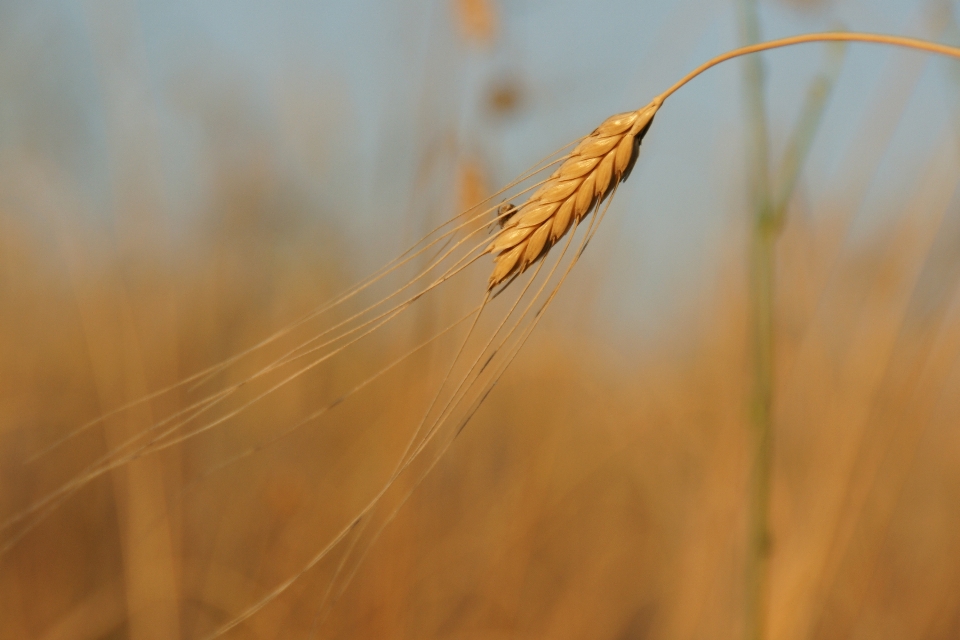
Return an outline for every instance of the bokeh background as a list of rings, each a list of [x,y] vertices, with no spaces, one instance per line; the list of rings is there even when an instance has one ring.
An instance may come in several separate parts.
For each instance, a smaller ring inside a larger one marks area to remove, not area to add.
[[[112,416],[37,459],[33,456],[85,422],[236,354],[375,270],[435,225],[487,196],[555,148],[589,131],[610,114],[640,107],[695,65],[742,42],[751,15],[763,39],[832,28],[894,33],[959,44],[958,3],[941,0],[590,1],[474,0],[237,1],[6,0],[0,4],[0,517],[7,522],[125,440],[191,401],[186,388]],[[757,383],[752,297],[756,126],[741,60],[713,69],[670,99],[644,141],[640,161],[557,300],[481,410],[367,553],[354,578],[321,620],[317,613],[341,556],[331,555],[227,638],[742,638],[748,633],[753,405]],[[960,80],[958,63],[869,45],[807,45],[763,56],[769,182],[783,206],[774,257],[769,561],[764,586],[764,638],[960,638]],[[288,385],[276,399],[180,445],[122,466],[89,483],[22,533],[5,528],[0,566],[0,638],[204,638],[295,574],[381,485],[444,368],[438,353],[426,352],[291,437],[223,469],[218,466],[379,368],[377,356],[409,348],[483,293],[480,281],[452,285],[355,349]]]

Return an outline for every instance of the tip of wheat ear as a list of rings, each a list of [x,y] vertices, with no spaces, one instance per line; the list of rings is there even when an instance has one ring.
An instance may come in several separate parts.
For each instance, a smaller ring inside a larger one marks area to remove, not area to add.
[[[610,194],[616,185],[627,178],[638,156],[640,143],[660,105],[658,100],[639,110],[615,115],[609,118],[576,146],[558,168],[530,198],[510,215],[485,252],[495,254],[495,265],[488,284],[489,289],[522,272],[546,254],[554,244]]]

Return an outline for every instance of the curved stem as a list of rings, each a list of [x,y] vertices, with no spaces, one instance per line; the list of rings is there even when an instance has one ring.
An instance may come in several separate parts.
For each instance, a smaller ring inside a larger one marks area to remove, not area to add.
[[[881,34],[842,32],[825,32],[788,37],[734,49],[709,60],[693,70],[652,101],[659,105],[684,85],[705,71],[725,61],[748,54],[805,43],[838,41],[843,42],[861,42],[902,47],[960,58],[960,48],[943,45],[913,38]]]

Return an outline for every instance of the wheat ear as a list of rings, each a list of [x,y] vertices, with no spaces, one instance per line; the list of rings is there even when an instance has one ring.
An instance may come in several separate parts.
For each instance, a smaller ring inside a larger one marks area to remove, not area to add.
[[[575,147],[561,165],[525,203],[506,218],[502,229],[485,251],[496,254],[494,270],[489,279],[488,289],[492,289],[509,278],[522,272],[546,254],[554,244],[610,194],[616,185],[627,178],[637,159],[640,144],[662,102],[658,98],[643,109],[611,116]]]

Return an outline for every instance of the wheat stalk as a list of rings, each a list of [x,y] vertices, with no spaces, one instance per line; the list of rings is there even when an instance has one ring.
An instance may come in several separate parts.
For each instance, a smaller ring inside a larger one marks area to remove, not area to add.
[[[662,103],[677,90],[705,71],[725,61],[745,55],[804,43],[837,41],[842,42],[861,42],[902,47],[960,58],[960,49],[912,38],[879,34],[836,32],[826,32],[789,37],[738,48],[709,60],[693,70],[646,106],[636,111],[611,116],[574,148],[558,168],[532,196],[519,207],[504,204],[498,212],[502,228],[484,252],[495,254],[495,266],[488,283],[488,291],[523,272],[531,265],[546,255],[555,243],[610,194],[619,183],[627,178],[638,156],[640,143]]]

